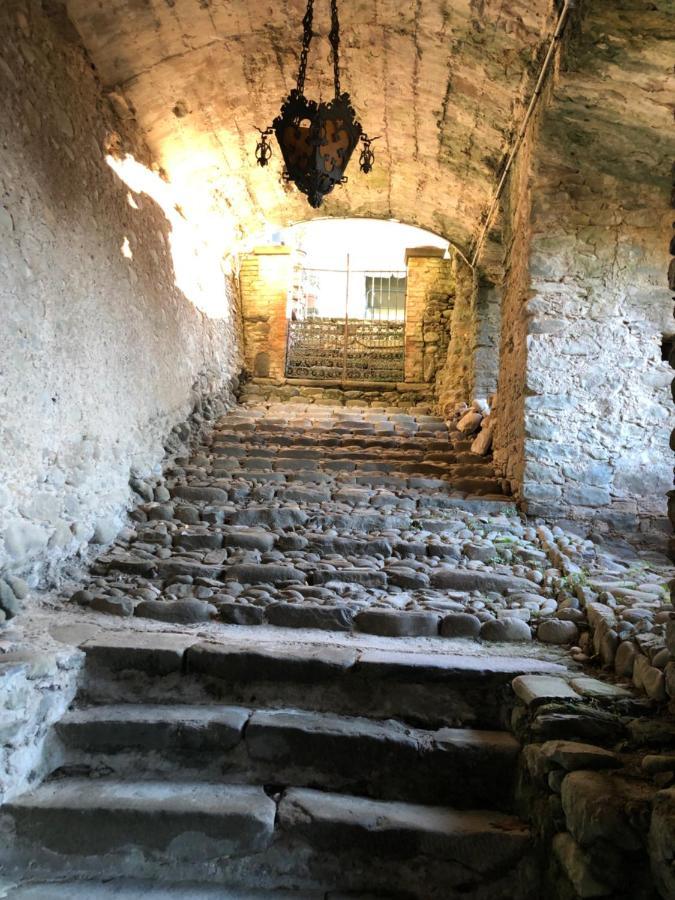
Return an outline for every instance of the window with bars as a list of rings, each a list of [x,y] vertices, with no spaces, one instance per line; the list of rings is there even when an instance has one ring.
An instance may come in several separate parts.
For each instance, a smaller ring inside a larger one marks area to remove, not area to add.
[[[387,274],[389,275],[366,275],[366,318],[370,319],[403,320],[405,316],[406,286],[407,280],[406,275]]]

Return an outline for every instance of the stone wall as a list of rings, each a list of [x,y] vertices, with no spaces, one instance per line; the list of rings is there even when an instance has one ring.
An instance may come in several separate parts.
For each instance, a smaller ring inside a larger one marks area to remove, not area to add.
[[[288,293],[291,283],[293,257],[289,248],[282,246],[258,247],[251,253],[242,255],[239,280],[243,323],[244,364],[247,374],[253,377],[283,379],[285,374]]]
[[[450,337],[450,326],[455,300],[455,276],[452,261],[436,254],[426,256],[415,249],[406,253],[407,279],[405,333],[405,381],[413,383],[432,383],[444,359]]]
[[[55,767],[52,749],[54,723],[60,720],[74,699],[85,655],[72,646],[67,646],[43,633],[28,649],[3,652],[0,670],[0,804],[4,804],[37,784]]]
[[[527,305],[529,297],[529,259],[531,196],[530,171],[533,145],[535,141],[536,121],[516,158],[502,201],[503,239],[505,265],[501,303],[501,326],[497,404],[494,417],[493,456],[497,472],[508,481],[512,492],[518,496],[524,485],[525,406],[534,399],[526,396],[527,346]],[[536,404],[528,408],[527,421],[528,434],[537,439],[540,434],[541,425]],[[548,499],[549,485],[541,486],[535,482],[532,487],[542,489],[541,500]]]
[[[475,322],[474,329],[475,344],[474,353],[475,377],[473,391],[476,398],[487,398],[496,392],[498,379],[501,321],[501,310],[502,290],[500,285],[479,276],[476,293],[476,301],[474,309]]]
[[[530,261],[532,299],[528,303],[527,429],[523,496],[531,512],[547,512],[551,504],[566,506],[574,516],[607,518],[620,527],[631,527],[641,518],[664,516],[664,496],[672,481],[672,461],[667,453],[670,412],[668,392],[669,372],[661,357],[661,336],[669,325],[670,307],[667,291],[658,284],[657,272],[664,270],[664,249],[656,237],[665,230],[666,191],[645,193],[645,185],[638,183],[633,187],[607,175],[602,179],[583,169],[560,179],[564,156],[585,157],[589,149],[569,146],[555,154],[567,130],[563,120],[550,118],[547,124],[534,186],[533,233]]]
[[[135,138],[133,114],[127,108],[122,122],[100,91],[95,74],[60,4],[42,4],[34,0],[7,0],[0,11],[0,104],[2,108],[0,174],[0,392],[2,415],[0,430],[0,571],[38,576],[91,543],[112,539],[131,496],[129,478],[149,472],[161,461],[165,436],[207,396],[225,389],[237,367],[236,339],[222,267],[210,318],[176,287],[174,261],[179,250],[190,251],[189,266],[205,271],[207,261],[184,245],[189,223],[184,222],[180,248],[162,210],[148,195],[133,192],[106,163],[106,151],[133,156],[140,169],[162,186],[143,145]]]
[[[440,409],[445,413],[459,403],[472,400],[474,394],[475,372],[476,328],[476,307],[477,283],[472,269],[456,254],[452,263],[455,285],[455,299],[450,322],[450,339],[445,359],[437,374],[435,389]]]
[[[672,482],[672,458],[667,448],[672,408],[667,388],[671,374],[661,356],[662,336],[672,332],[671,303],[662,275],[668,261],[663,236],[669,224],[669,173],[675,147],[671,119],[661,98],[672,80],[667,64],[659,14],[621,2],[607,23],[602,10],[586,7],[574,22],[573,38],[564,54],[565,67],[553,81],[540,122],[535,121],[512,171],[505,204],[507,262],[503,302],[500,375],[495,460],[530,514],[567,516],[622,528],[663,526],[666,494]],[[614,39],[612,52],[600,39],[610,25]]]
[[[669,245],[670,258],[667,278],[669,290],[675,293],[675,221],[673,221]],[[675,529],[675,490],[670,490],[669,495],[668,511],[671,524]],[[672,181],[670,203],[671,209],[675,211],[675,162],[671,170]],[[675,343],[671,343],[671,349],[669,361],[671,368],[675,368]],[[671,556],[675,559],[675,536],[671,536]],[[675,429],[671,434],[670,447],[675,452]],[[675,402],[675,378],[671,383],[671,395]],[[675,600],[675,581],[671,587],[671,593]],[[675,304],[675,296],[671,299]],[[670,327],[674,327],[672,322]],[[675,309],[673,315],[675,316]]]

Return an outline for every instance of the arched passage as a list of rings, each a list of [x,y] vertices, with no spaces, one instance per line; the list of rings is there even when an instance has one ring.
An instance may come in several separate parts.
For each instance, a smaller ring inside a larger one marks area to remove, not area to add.
[[[351,219],[316,219],[268,234],[266,242],[254,241],[254,248],[240,257],[245,360],[248,374],[260,378],[285,379],[336,384],[382,384],[408,391],[425,385],[428,392],[438,369],[445,363],[455,296],[455,271],[447,240],[413,226],[379,220]]]
[[[341,8],[343,87],[349,91],[368,134],[379,135],[375,171],[366,178],[352,164],[349,183],[329,196],[320,215],[394,218],[438,232],[467,250],[493,189],[495,177],[523,105],[542,46],[547,42],[556,13],[548,0],[483,1],[478,5],[431,0],[403,5],[393,0],[377,0],[373,3],[343,3]],[[282,184],[278,149],[268,170],[254,165],[255,127],[269,125],[295,80],[304,1],[270,5],[239,0],[185,0],[181,2],[120,0],[100,7],[85,0],[68,0],[68,10],[90,53],[105,88],[122,114],[136,119],[155,156],[170,177],[186,186],[194,203],[234,214],[246,232],[270,222],[286,224],[308,216],[306,200]],[[315,27],[321,38],[313,44],[307,80],[308,92],[325,93],[329,84],[328,42],[329,4],[316,3]]]

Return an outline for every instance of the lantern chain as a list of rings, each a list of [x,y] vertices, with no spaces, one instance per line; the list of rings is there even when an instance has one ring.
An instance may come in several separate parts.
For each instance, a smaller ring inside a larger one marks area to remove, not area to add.
[[[304,94],[304,89],[309,49],[313,34],[312,25],[313,27],[313,8],[314,0],[308,0],[307,7],[303,21],[303,37],[298,76],[297,81],[297,89],[300,94]]]
[[[331,45],[334,75],[335,98],[340,97],[341,91],[339,65],[339,49],[340,35],[337,0],[331,0],[331,30],[329,34],[329,40]]]

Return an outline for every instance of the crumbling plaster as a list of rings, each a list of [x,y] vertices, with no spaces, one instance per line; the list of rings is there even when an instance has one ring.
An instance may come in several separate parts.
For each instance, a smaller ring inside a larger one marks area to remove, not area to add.
[[[177,287],[170,249],[171,229],[161,209],[145,194],[133,194],[106,163],[104,150],[115,132],[115,143],[149,168],[152,158],[130,122],[120,122],[102,95],[89,61],[73,28],[55,4],[49,16],[38,0],[8,0],[0,10],[0,145],[0,231],[2,246],[0,260],[0,572],[35,576],[91,543],[111,540],[131,499],[130,477],[145,474],[160,463],[166,434],[206,397],[226,388],[238,365],[237,343],[225,276],[221,271],[221,309],[206,317]]]

